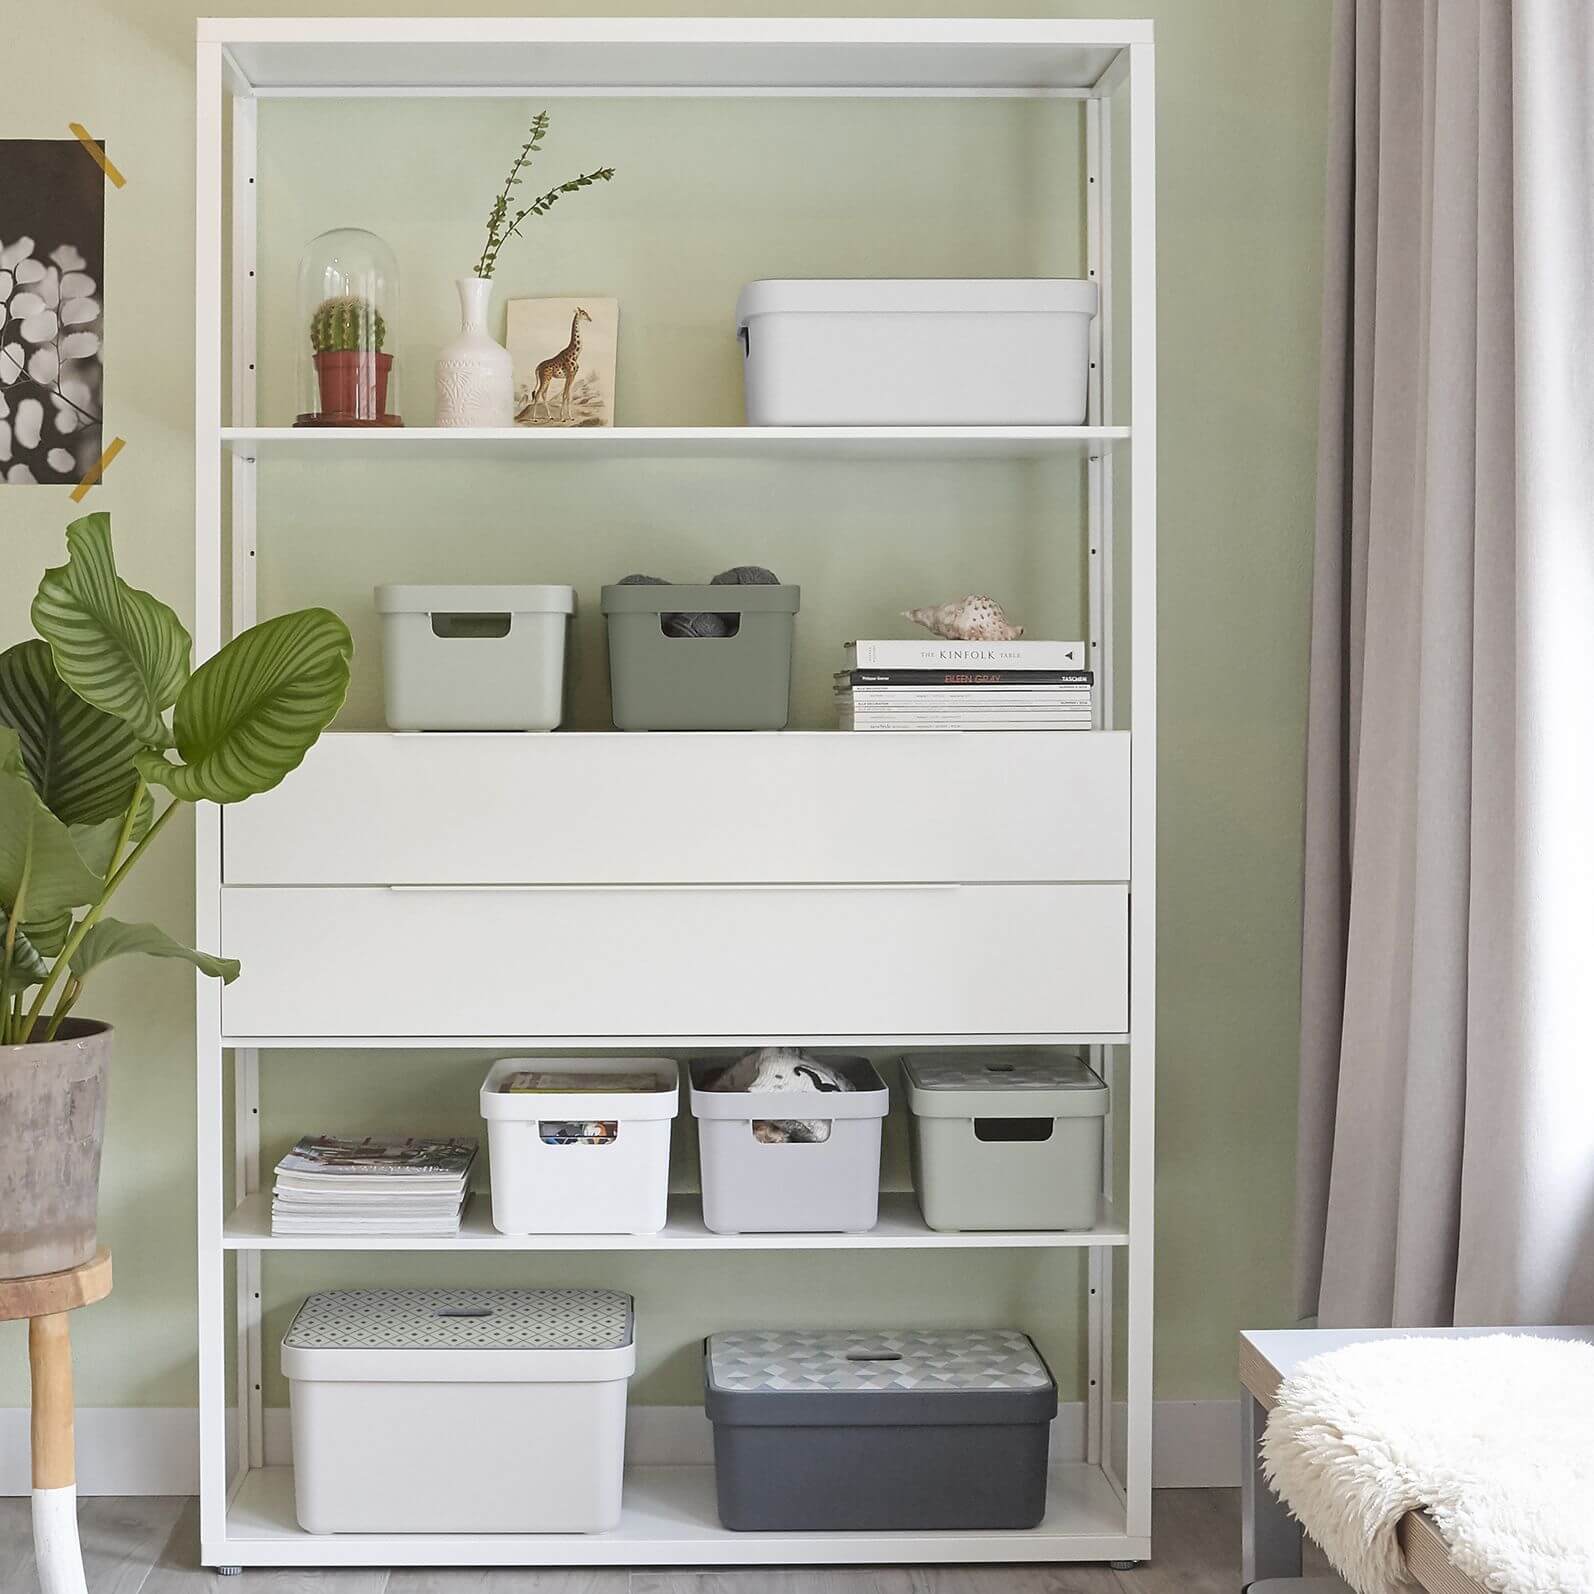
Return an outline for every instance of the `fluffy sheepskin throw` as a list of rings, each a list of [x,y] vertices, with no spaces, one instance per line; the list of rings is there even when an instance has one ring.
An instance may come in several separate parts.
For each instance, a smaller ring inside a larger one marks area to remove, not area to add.
[[[1503,1334],[1466,1339],[1427,1337],[1366,1341],[1306,1361],[1282,1384],[1261,1445],[1268,1478],[1305,1529],[1359,1594],[1410,1594],[1416,1586],[1405,1574],[1394,1530],[1406,1511],[1429,1510],[1458,1568],[1497,1594],[1586,1594],[1594,1589],[1594,1344]]]

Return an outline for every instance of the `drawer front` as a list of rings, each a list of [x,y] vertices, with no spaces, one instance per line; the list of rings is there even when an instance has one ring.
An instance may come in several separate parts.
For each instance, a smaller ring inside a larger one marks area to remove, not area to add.
[[[1129,733],[1020,733],[979,734],[442,735],[338,734],[325,736],[283,786],[224,812],[224,878],[229,885],[556,884],[1125,881],[1129,875]]]
[[[243,972],[221,997],[227,1035],[258,1038],[484,1036],[726,1037],[1120,1032],[1127,1027],[1127,888],[1089,884],[814,888],[743,887],[489,890],[350,888],[230,888],[223,890],[223,952],[242,961]]]

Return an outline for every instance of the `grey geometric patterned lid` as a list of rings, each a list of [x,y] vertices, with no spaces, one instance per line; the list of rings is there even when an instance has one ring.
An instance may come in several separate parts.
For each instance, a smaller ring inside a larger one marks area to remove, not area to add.
[[[954,1052],[914,1054],[903,1060],[913,1083],[924,1090],[1043,1090],[1104,1088],[1101,1078],[1079,1058],[1034,1052],[1010,1051],[1006,1052]]]
[[[708,1340],[708,1376],[711,1390],[747,1394],[820,1394],[850,1392],[949,1392],[1050,1391],[1051,1376],[1028,1336],[1015,1330],[859,1330],[749,1330],[713,1334]]]
[[[611,1350],[631,1345],[633,1330],[632,1297],[619,1291],[580,1289],[463,1289],[373,1289],[315,1292],[308,1297],[282,1342],[285,1349],[320,1350]]]

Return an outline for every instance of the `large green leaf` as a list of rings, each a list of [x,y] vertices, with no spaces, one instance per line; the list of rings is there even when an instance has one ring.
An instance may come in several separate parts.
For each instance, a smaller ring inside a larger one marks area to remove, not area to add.
[[[50,919],[68,909],[84,906],[98,899],[103,883],[84,863],[66,826],[46,808],[24,776],[0,771],[0,906],[12,911],[20,905],[25,922]]]
[[[183,946],[151,923],[128,923],[103,917],[87,931],[72,957],[72,973],[81,978],[98,965],[112,958],[133,953],[162,958],[186,960],[201,972],[229,983],[238,976],[240,965],[236,960],[217,957]]]
[[[8,984],[13,992],[41,983],[49,974],[49,965],[25,928],[19,928],[15,935]],[[7,920],[0,914],[0,963],[4,957],[4,937]]]
[[[25,768],[22,757],[20,737],[14,728],[5,724],[0,724],[0,773],[25,774]]]
[[[176,699],[188,674],[192,640],[173,610],[148,593],[129,586],[116,572],[108,514],[96,513],[67,526],[68,563],[46,571],[30,611],[37,631],[49,643],[60,678],[83,700],[127,723],[141,746],[164,748],[173,744],[162,716]]]
[[[344,623],[327,609],[308,609],[263,622],[233,640],[195,672],[179,696],[174,717],[177,749],[185,763],[178,767],[157,754],[142,751],[137,757],[138,769],[150,783],[165,786],[181,799],[235,802],[273,788],[296,767],[341,706],[349,683],[352,640]]]
[[[59,678],[48,644],[35,638],[0,653],[0,725],[11,727],[18,735],[23,768],[45,805],[68,825],[89,824],[126,811],[137,776],[131,756],[139,743],[126,723],[86,703]]]
[[[76,915],[70,908],[43,919],[31,919],[22,925],[22,930],[33,950],[43,958],[53,958],[61,952],[74,924]]]

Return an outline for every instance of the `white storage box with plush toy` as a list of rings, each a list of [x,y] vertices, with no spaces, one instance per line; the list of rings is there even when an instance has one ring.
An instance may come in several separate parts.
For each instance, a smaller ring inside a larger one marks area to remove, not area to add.
[[[887,1087],[867,1060],[857,1057],[819,1058],[784,1048],[768,1048],[732,1062],[700,1061],[690,1065],[690,1100],[698,1128],[704,1225],[714,1233],[799,1232],[865,1232],[877,1223],[882,1122],[890,1106]]]
[[[627,1389],[636,1362],[632,1297],[607,1289],[344,1289],[310,1294],[281,1343],[281,1365],[290,1386],[296,1512],[308,1533],[579,1533],[607,1531],[620,1521]]]
[[[678,1113],[678,1068],[672,1060],[656,1058],[503,1058],[493,1065],[479,1092],[480,1111],[488,1126],[493,1222],[504,1234],[656,1234],[666,1223],[671,1122]]]

